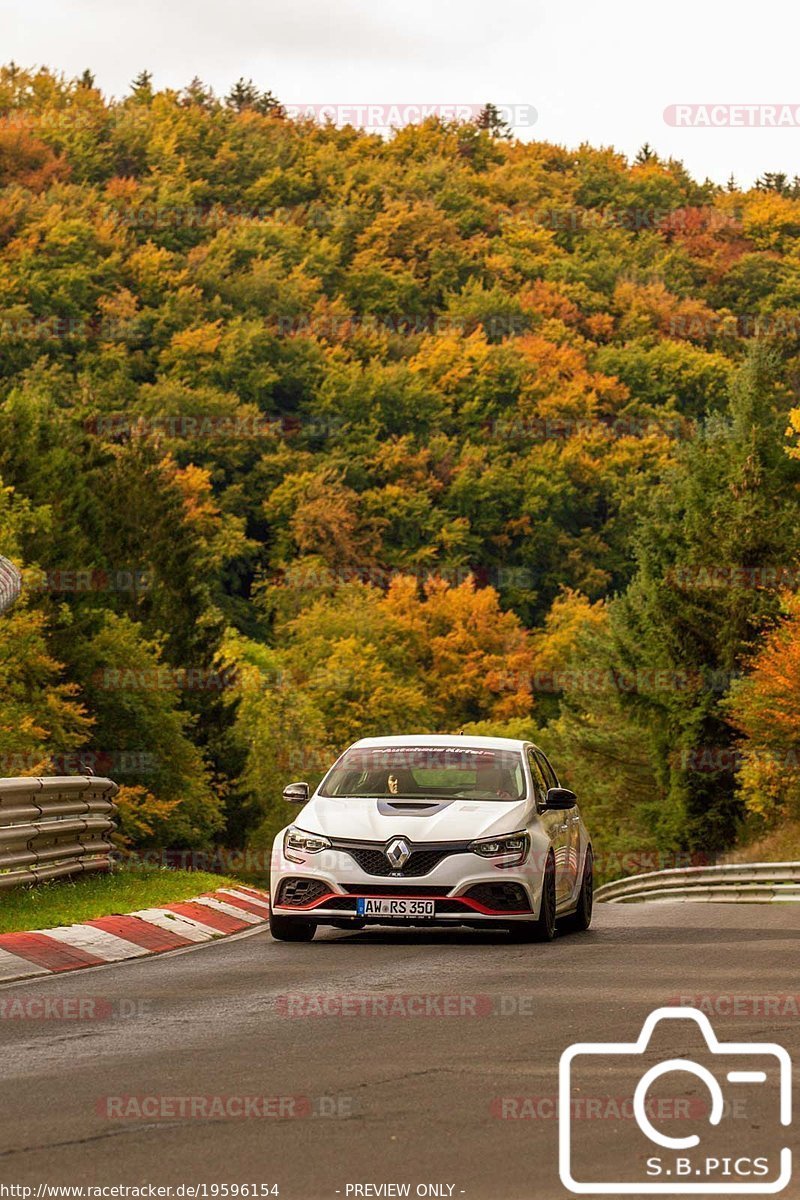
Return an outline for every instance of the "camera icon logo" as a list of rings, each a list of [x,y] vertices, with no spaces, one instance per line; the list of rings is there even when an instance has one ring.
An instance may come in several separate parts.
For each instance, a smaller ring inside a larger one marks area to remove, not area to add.
[[[783,1143],[792,1120],[791,1060],[787,1050],[775,1043],[720,1042],[707,1016],[694,1008],[666,1007],[655,1010],[646,1020],[637,1041],[628,1043],[576,1043],[562,1053],[559,1072],[559,1169],[562,1184],[575,1194],[749,1195],[778,1194],[792,1179],[792,1151]],[[659,1056],[665,1038],[697,1044],[698,1056]],[[598,1095],[612,1080],[615,1094]],[[601,1130],[590,1119],[603,1118]]]

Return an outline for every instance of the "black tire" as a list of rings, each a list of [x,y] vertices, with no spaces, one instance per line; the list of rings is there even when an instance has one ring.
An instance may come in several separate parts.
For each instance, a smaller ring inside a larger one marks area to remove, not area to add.
[[[271,914],[269,921],[271,935],[276,940],[287,942],[308,942],[312,940],[315,934],[317,926],[314,922],[303,919],[281,915]]]
[[[569,932],[582,932],[588,930],[591,924],[593,909],[593,856],[591,848],[587,848],[583,876],[576,910],[562,921],[563,928]]]
[[[511,932],[514,940],[528,942],[551,942],[556,935],[556,873],[554,856],[550,854],[546,862],[539,915],[535,921],[519,922],[513,926]]]

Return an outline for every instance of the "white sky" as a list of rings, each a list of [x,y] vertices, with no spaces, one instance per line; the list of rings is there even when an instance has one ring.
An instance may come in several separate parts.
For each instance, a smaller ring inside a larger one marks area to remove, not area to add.
[[[74,75],[89,67],[106,93],[124,95],[131,79],[142,67],[153,71],[156,86],[184,86],[195,73],[223,94],[238,76],[251,77],[286,103],[482,103],[535,106],[539,116],[532,136],[573,146],[583,141],[614,146],[631,156],[647,140],[660,154],[680,157],[695,176],[724,182],[731,173],[745,186],[766,169],[800,174],[800,120],[797,128],[672,128],[664,122],[664,108],[675,103],[800,105],[800,73],[796,70],[800,6],[787,0],[671,0],[663,5],[637,0],[502,0],[216,0],[0,0],[0,55],[25,66],[45,64]]]

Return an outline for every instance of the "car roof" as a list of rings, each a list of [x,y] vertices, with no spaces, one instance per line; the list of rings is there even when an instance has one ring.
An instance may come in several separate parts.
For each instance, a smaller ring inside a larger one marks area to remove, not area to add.
[[[393,747],[448,747],[446,746],[502,750],[521,753],[530,742],[518,739],[465,735],[421,734],[419,735],[409,735],[365,738],[354,743],[353,747],[366,748]]]

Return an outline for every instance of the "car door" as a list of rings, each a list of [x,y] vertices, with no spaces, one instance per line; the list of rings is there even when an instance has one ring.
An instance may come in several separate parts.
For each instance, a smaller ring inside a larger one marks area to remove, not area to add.
[[[558,814],[566,828],[563,832],[565,840],[565,897],[572,897],[577,890],[581,855],[580,836],[580,817],[578,808],[576,804],[573,807]],[[536,750],[536,756],[549,787],[559,787],[559,782],[552,766],[542,751]]]
[[[568,835],[569,828],[568,813],[544,809],[546,793],[550,785],[547,781],[542,767],[533,748],[529,748],[527,753],[529,766],[536,797],[537,807],[540,813],[539,819],[549,838],[554,852],[556,871],[556,900],[559,905],[568,899],[571,893],[570,888],[568,860],[569,856]]]

